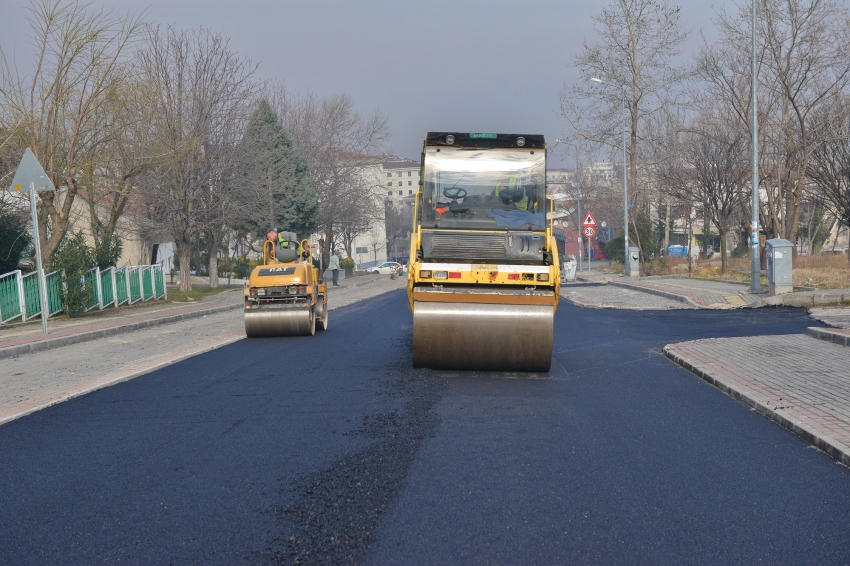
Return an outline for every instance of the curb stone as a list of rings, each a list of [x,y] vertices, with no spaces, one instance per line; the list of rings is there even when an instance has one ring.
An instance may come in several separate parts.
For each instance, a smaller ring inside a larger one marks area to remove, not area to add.
[[[782,413],[781,409],[774,410],[760,402],[757,398],[728,384],[698,367],[689,360],[673,351],[676,344],[664,346],[662,352],[667,358],[704,380],[732,398],[785,428],[829,455],[846,466],[850,467],[850,447],[847,446],[801,422],[793,420]]]
[[[607,284],[611,285],[656,295],[667,299],[683,303],[698,309],[705,309],[706,307],[698,304],[689,298],[676,294],[649,288],[638,285],[633,285],[626,283],[615,281],[611,281]]]
[[[841,332],[838,332],[832,329],[827,329],[819,327],[809,327],[806,334],[815,338],[844,346],[850,347],[850,334],[846,334]]]
[[[129,332],[137,330],[191,319],[236,309],[243,307],[242,301],[238,303],[146,320],[91,331],[45,339],[18,345],[0,348],[0,359],[9,358],[31,353],[53,349],[65,346]]]

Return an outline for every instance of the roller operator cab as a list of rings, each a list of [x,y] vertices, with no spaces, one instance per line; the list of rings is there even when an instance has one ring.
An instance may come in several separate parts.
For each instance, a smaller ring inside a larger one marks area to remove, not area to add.
[[[326,282],[320,276],[318,269],[306,261],[300,261],[293,246],[276,254],[273,242],[267,240],[264,244],[264,263],[254,268],[244,289],[244,317],[246,336],[251,337],[313,335],[316,329],[326,330],[328,326],[327,287]],[[305,240],[300,244],[306,250],[309,246],[309,242]]]
[[[550,368],[553,339],[553,321],[558,298],[560,276],[557,249],[551,226],[552,203],[545,193],[546,157],[545,139],[540,135],[455,133],[441,132],[426,135],[422,157],[420,190],[416,197],[408,279],[408,293],[413,316],[413,366],[447,369],[545,372]]]

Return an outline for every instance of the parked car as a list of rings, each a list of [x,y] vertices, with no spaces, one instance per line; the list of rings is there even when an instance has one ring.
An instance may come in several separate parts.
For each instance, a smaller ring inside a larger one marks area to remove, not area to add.
[[[386,262],[380,265],[372,267],[367,269],[367,272],[377,274],[391,274],[393,270],[402,268],[400,263],[394,262]]]
[[[819,253],[823,255],[828,254],[847,254],[847,248],[836,246],[835,247],[823,248]]]

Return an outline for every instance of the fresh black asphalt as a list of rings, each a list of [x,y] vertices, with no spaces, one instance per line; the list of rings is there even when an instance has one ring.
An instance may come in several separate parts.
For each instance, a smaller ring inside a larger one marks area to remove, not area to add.
[[[802,309],[643,312],[581,309],[562,302],[555,320],[555,355],[549,375],[470,373],[410,369],[411,317],[404,292],[399,291],[332,312],[330,329],[310,338],[244,340],[147,375],[41,411],[0,427],[0,564],[265,564],[320,563],[421,564],[638,563],[659,564],[850,564],[850,470],[663,358],[664,344],[704,337],[798,333],[815,324]]]

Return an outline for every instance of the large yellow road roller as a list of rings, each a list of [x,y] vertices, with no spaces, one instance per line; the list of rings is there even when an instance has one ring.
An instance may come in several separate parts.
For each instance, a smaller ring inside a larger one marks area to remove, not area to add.
[[[560,276],[557,249],[552,230],[552,201],[546,197],[546,149],[543,135],[431,132],[425,137],[420,176],[420,187],[414,206],[414,229],[411,235],[410,266],[408,277],[408,294],[413,316],[413,366],[443,369],[548,372],[552,355],[554,314],[558,303]]]
[[[264,245],[264,263],[253,270],[244,289],[245,306],[244,311],[245,330],[248,337],[265,337],[313,335],[316,329],[323,330],[328,329],[327,285],[310,261],[301,261],[294,248],[280,251],[276,254],[274,242],[266,241]],[[301,245],[307,249],[310,243],[304,239]]]

